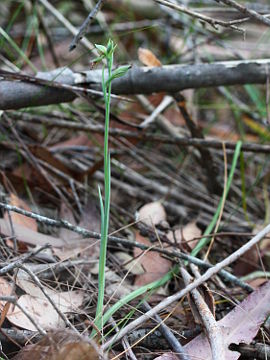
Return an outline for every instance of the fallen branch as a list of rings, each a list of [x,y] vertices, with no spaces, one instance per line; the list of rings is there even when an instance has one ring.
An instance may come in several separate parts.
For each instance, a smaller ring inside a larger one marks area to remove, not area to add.
[[[217,62],[204,64],[186,65],[171,65],[160,67],[134,67],[128,71],[126,75],[113,81],[112,90],[114,94],[132,95],[135,94],[150,94],[158,92],[165,92],[172,93],[191,88],[195,89],[199,88],[223,86],[242,84],[266,84],[270,63],[270,59],[262,59],[260,60],[237,61]],[[52,88],[48,85],[38,85],[29,80],[23,81],[15,81],[5,80],[7,72],[0,71],[0,109],[4,110],[11,109],[16,109],[24,107],[46,105],[54,103],[68,102],[73,100],[77,95],[73,93],[68,88],[64,89]],[[95,70],[76,73],[68,69],[57,69],[52,72],[44,73],[40,73],[36,76],[41,79],[73,86],[80,86],[87,85],[87,89],[92,89],[102,91],[101,86],[102,70]]]

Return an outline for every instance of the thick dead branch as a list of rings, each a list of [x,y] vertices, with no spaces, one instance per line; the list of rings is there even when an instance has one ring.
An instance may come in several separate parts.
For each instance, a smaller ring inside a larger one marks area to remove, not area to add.
[[[217,62],[206,64],[184,65],[171,65],[160,67],[134,67],[123,77],[113,80],[113,93],[129,95],[138,94],[150,94],[158,92],[168,92],[172,93],[187,89],[194,88],[215,87],[223,85],[252,84],[262,84],[266,83],[269,72],[270,59],[262,59],[260,60]],[[72,101],[77,96],[67,89],[62,89],[52,88],[47,85],[38,85],[29,81],[13,81],[5,80],[5,73],[0,72],[0,109],[5,110],[33,106]],[[59,82],[64,84],[80,86],[85,85],[89,88],[101,91],[101,82],[102,70],[95,70],[76,73],[69,70],[58,69],[53,72],[38,74],[38,77],[46,80]]]

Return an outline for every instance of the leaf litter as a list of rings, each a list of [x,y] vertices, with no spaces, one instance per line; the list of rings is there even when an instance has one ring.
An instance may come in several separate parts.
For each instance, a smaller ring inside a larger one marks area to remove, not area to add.
[[[237,360],[241,355],[237,352],[230,351],[228,348],[231,343],[239,344],[240,343],[250,344],[251,342],[257,334],[263,324],[270,313],[269,305],[270,301],[270,283],[269,281],[264,285],[257,289],[243,301],[235,306],[236,307],[222,319],[218,321],[218,325],[221,329],[224,339],[224,343],[226,347],[226,359],[231,360]],[[205,335],[200,335],[184,346],[190,356],[200,359],[211,359],[211,352],[208,341]]]
[[[165,255],[152,250],[157,248],[189,255],[211,220],[220,197],[208,191],[206,185],[209,176],[200,160],[198,149],[191,146],[185,149],[173,142],[176,134],[183,134],[188,142],[186,118],[173,103],[171,94],[159,93],[145,97],[139,96],[129,103],[116,101],[113,105],[111,124],[116,136],[111,139],[111,158],[118,161],[113,163],[112,213],[110,226],[115,235],[148,247],[144,249],[110,241],[106,271],[106,310],[120,301],[122,306],[113,316],[116,322],[131,321],[142,314],[140,303],[146,299],[152,305],[183,287],[177,271],[167,286],[152,294],[149,287],[146,297],[142,296],[128,303],[123,301],[133,292],[165,276],[176,265],[189,266],[177,257]],[[43,288],[60,312],[70,319],[78,331],[67,331],[65,323],[37,285],[20,267],[0,277],[0,295],[15,297],[15,304],[1,300],[1,330],[15,334],[14,341],[23,345],[31,341],[17,355],[16,359],[37,359],[56,360],[97,359],[101,350],[99,345],[89,341],[96,305],[99,246],[99,240],[90,237],[84,238],[66,229],[54,229],[42,225],[32,218],[10,211],[0,219],[1,236],[1,267],[19,259],[30,251],[48,243],[52,246],[23,264],[40,279]],[[103,105],[96,99],[88,99],[87,109],[79,98],[74,104],[13,112],[4,113],[13,123],[1,122],[1,193],[8,204],[55,219],[60,218],[96,233],[101,232],[96,189],[102,178],[102,160],[100,146],[103,142],[102,128],[104,117]],[[255,275],[256,270],[263,269],[259,279],[250,281],[257,288],[250,296],[232,283],[216,277],[200,288],[210,307],[216,310],[215,317],[223,332],[227,359],[237,359],[240,354],[227,350],[230,343],[269,342],[262,329],[262,325],[269,315],[269,281],[260,287],[259,283],[267,281],[269,238],[265,238],[260,245],[244,255],[229,270],[238,276]],[[194,90],[185,91],[187,109],[196,117],[194,123],[205,130],[205,139],[222,141],[243,139],[247,144],[258,143],[268,136],[264,90],[253,87],[242,89],[236,87],[229,93],[209,89],[198,96]],[[263,227],[268,220],[268,159],[262,154],[243,153],[242,164],[237,168],[233,190],[226,202],[219,234],[214,234],[215,242],[210,259],[214,264],[226,257],[250,238],[258,225]],[[158,6],[152,9],[144,31],[133,31],[119,37],[119,48],[126,48],[129,55],[149,67],[162,67],[163,54],[168,59],[181,57],[180,62],[189,61],[197,54],[199,62],[209,59],[209,55],[222,60],[239,55],[252,59],[252,45],[262,54],[269,56],[267,46],[263,49],[248,39],[244,42],[233,33],[230,43],[237,44],[233,51],[212,42],[213,32],[205,43],[203,33],[208,27],[198,29],[195,21],[191,25],[196,34],[196,43],[183,35],[176,12],[158,16],[172,27],[165,38],[151,18]],[[192,358],[212,359],[206,334],[195,337],[194,305],[186,298],[175,308],[162,309],[161,315]],[[117,1],[117,6],[109,10],[104,7],[105,20],[111,22],[115,12],[129,14],[135,27],[146,15],[146,9],[137,13],[139,7],[149,3]],[[67,55],[64,50],[68,45],[65,30],[51,16],[49,20],[52,39],[56,39],[55,49],[61,49],[61,63],[66,66]],[[150,344],[145,346],[142,335],[141,342],[133,349],[138,359],[145,357],[144,346],[153,358],[162,353],[159,359],[176,359],[174,352],[165,353],[164,345],[155,353]],[[9,32],[19,44],[24,37],[24,17],[18,16],[15,20],[19,26]],[[16,304],[26,311],[37,325],[49,333],[40,341],[35,340],[38,330]],[[32,39],[27,51],[35,66],[42,66]],[[212,149],[215,161],[221,179],[224,166],[221,151]],[[68,56],[70,65],[80,71],[85,68],[73,53]],[[109,353],[109,357],[118,356],[124,349],[118,342]],[[39,38],[45,51],[45,61],[51,61],[51,52],[44,39]],[[1,51],[6,69],[15,59]],[[77,23],[81,16],[75,4],[70,16]],[[11,2],[3,1],[7,18],[12,15]],[[109,322],[105,329],[108,340],[116,326]],[[19,343],[18,338],[27,328],[31,335]],[[1,337],[1,332],[0,337],[5,350],[12,337]],[[134,43],[152,44],[148,48],[134,48]],[[235,121],[235,108],[242,102],[239,118]],[[89,124],[94,130],[88,131],[75,129]],[[159,136],[167,133],[169,140],[167,145]],[[20,66],[26,73],[30,69],[19,60]],[[129,135],[118,136],[117,131],[130,131]],[[146,326],[157,325],[148,318]],[[70,128],[63,128],[63,121],[69,122]],[[14,356],[12,348],[8,353],[9,359]],[[256,23],[257,34],[263,29]],[[139,207],[139,217],[132,216]],[[86,338],[78,336],[77,332],[86,334]],[[128,233],[133,233],[133,240],[128,239]],[[101,29],[93,29],[91,37]],[[253,37],[255,28],[250,24]],[[173,22],[168,21],[172,15]]]
[[[140,265],[144,270],[144,274],[137,274],[136,276],[134,285],[138,286],[142,286],[150,283],[160,278],[168,272],[171,268],[172,264],[170,260],[166,259],[159,254],[152,251],[144,252],[138,248],[134,248],[134,256],[136,260],[136,263]],[[160,202],[153,202],[143,206],[139,211],[137,215],[138,221],[140,221],[152,228],[155,229],[155,225],[156,226],[166,220],[166,213],[164,208]],[[142,244],[146,245],[150,247],[154,245],[148,239],[143,237],[137,230],[135,234],[136,241]]]

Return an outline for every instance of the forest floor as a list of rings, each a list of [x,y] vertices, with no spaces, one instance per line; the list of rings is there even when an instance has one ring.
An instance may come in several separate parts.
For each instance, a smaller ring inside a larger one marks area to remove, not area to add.
[[[0,244],[0,325],[1,359],[147,359],[267,359],[270,355],[270,282],[270,241],[269,162],[270,116],[269,102],[270,28],[265,24],[250,20],[238,24],[239,29],[210,24],[154,1],[106,0],[85,35],[73,51],[68,51],[72,40],[93,6],[93,1],[2,1],[0,5],[0,188],[1,193]],[[109,38],[115,42],[114,66],[132,65],[126,75],[113,82],[110,110],[110,148],[111,182],[109,231],[105,276],[105,296],[101,327],[95,319],[101,272],[99,265],[101,222],[99,188],[105,198],[103,160],[106,107],[100,83],[102,64],[94,62],[100,53],[95,44],[107,45]],[[191,11],[226,22],[242,18],[237,10],[209,1],[189,1]],[[262,1],[254,5],[259,14],[270,13],[270,6]]]

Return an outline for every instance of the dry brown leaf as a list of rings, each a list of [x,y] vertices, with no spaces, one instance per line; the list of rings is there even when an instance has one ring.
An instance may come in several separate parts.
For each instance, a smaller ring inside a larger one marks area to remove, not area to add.
[[[57,313],[38,286],[31,281],[28,274],[20,269],[17,275],[17,283],[27,294],[21,296],[18,300],[19,305],[25,309],[42,328],[46,329],[66,326],[65,325]],[[74,311],[81,306],[84,298],[84,294],[81,290],[62,292],[58,292],[43,285],[44,289],[59,310],[61,312],[65,313]],[[33,323],[29,320],[17,306],[9,308],[7,316],[6,316],[10,322],[21,328],[35,331],[37,330]],[[12,291],[12,287],[4,278],[0,278],[0,295],[11,295]],[[0,303],[0,308],[2,312],[6,302],[2,301]]]
[[[10,212],[10,214],[12,222],[21,225],[30,229],[37,232],[38,226],[36,220],[26,216],[19,214],[15,212]],[[28,211],[32,211],[25,201],[17,197],[15,194],[11,193],[10,196],[9,204],[13,206],[16,206],[24,210]],[[8,219],[8,215],[9,214],[5,213],[4,217],[7,221]]]
[[[64,328],[65,326],[64,322],[53,308],[47,301],[40,299],[36,299],[29,295],[24,295],[19,298],[18,303],[25,311],[31,315],[35,323],[39,325],[42,328],[52,329],[55,328]],[[23,329],[26,329],[32,331],[37,331],[37,329],[33,323],[24,314],[16,305],[15,307],[7,316],[8,320],[13,324]]]
[[[246,298],[243,302],[236,306],[233,310],[217,323],[221,328],[223,332],[224,342],[226,346],[226,360],[235,360],[239,358],[241,354],[229,350],[228,347],[231,343],[237,344],[242,343],[249,344],[256,335],[260,327],[269,315],[270,291],[270,281],[269,281],[260,288],[256,290]],[[205,359],[211,360],[211,351],[209,343],[205,335],[201,334],[184,346],[184,348],[192,358]]]
[[[91,238],[86,239],[82,239],[82,236],[74,234],[74,232],[67,230],[63,229],[60,233],[60,237],[65,241],[65,245],[60,249],[54,249],[54,253],[62,260],[76,256],[80,253],[82,253],[93,260],[98,259],[99,255],[99,240]],[[83,209],[80,221],[78,226],[88,230],[96,232],[100,232],[100,215],[98,209],[97,211],[96,202],[94,198],[89,196],[86,204]],[[62,203],[61,208],[60,217],[68,221],[73,224],[77,224],[70,210]]]
[[[99,360],[99,351],[98,347],[95,343],[91,342],[85,340],[77,334],[68,330],[57,330],[59,331],[50,332],[44,337],[36,344],[32,345],[28,345],[24,348],[15,356],[14,360],[29,360],[27,359],[36,360]]]
[[[96,232],[100,232],[100,215],[96,200],[91,196],[89,196],[87,202],[83,208],[83,210],[79,224],[79,226],[88,230]],[[84,245],[82,241],[83,240],[77,241],[77,250],[84,248],[83,249],[84,256],[86,256],[94,260],[99,258],[99,254],[100,244],[99,240],[91,238],[87,238],[87,247],[85,241]],[[76,251],[76,247],[74,250]]]
[[[43,293],[38,286],[34,283],[32,279],[28,273],[21,269],[17,272],[16,281],[16,285],[18,285],[25,293],[34,297],[41,298],[41,299],[45,298]],[[34,267],[36,266],[33,264],[29,263],[25,263],[24,266],[28,269],[33,272],[35,272]],[[49,295],[52,295],[56,293],[56,291],[45,286],[43,286],[43,287]]]
[[[98,258],[99,252],[99,242],[95,239],[90,239],[83,241],[81,236],[74,234],[74,232],[62,228],[59,233],[59,237],[64,240],[66,245],[59,249],[55,249],[54,252],[61,260],[66,260],[67,258],[71,258],[81,252],[82,252],[86,255],[92,259]],[[96,207],[96,203],[95,199],[89,196],[86,205],[84,206],[80,221],[78,226],[88,230],[96,232],[100,232],[100,215]],[[72,212],[64,203],[61,203],[60,212],[60,218],[65,220],[71,223],[71,224],[76,225],[76,222]]]
[[[94,197],[90,196],[89,196],[86,204],[83,209],[83,211],[80,222],[79,221],[79,226],[84,228],[90,231],[99,232],[100,232],[101,223],[100,220],[100,215],[99,208],[96,201]]]
[[[106,266],[105,269],[106,286],[105,288],[106,294],[110,297],[121,299],[122,297],[126,296],[131,293],[134,289],[131,285],[130,285],[121,277],[116,273],[110,269]],[[90,270],[91,274],[96,275],[98,275],[99,271],[99,265],[97,262]]]
[[[197,226],[195,221],[193,221],[184,226],[183,228],[177,229],[174,232],[170,231],[167,236],[172,242],[176,241],[178,245],[184,245],[190,249],[193,249],[196,245],[199,239],[192,240],[195,238],[199,238],[202,234],[201,230]]]
[[[49,150],[46,147],[35,144],[36,145],[29,145],[28,148],[31,152],[36,158],[39,158],[49,164],[53,167],[64,173],[69,175],[70,177],[72,174],[72,172],[64,163],[54,156],[54,154]]]
[[[141,208],[138,213],[138,220],[142,221],[142,222],[151,227],[157,225],[163,221],[166,221],[166,214],[165,210],[163,206],[160,202],[156,201],[157,202],[152,202],[147,204],[142,207]]]
[[[7,177],[11,180],[16,180],[16,182],[15,186],[19,186],[18,182],[20,182],[25,186],[25,180],[30,188],[35,188],[33,187],[38,186],[44,190],[49,193],[54,191],[53,187],[52,186],[39,171],[28,163],[25,163],[13,170],[11,174]]]
[[[253,288],[256,289],[263,285],[266,281],[267,283],[267,278],[259,277],[261,278],[257,278],[249,281],[245,281]]]
[[[138,57],[142,64],[146,66],[154,67],[158,67],[162,66],[161,62],[158,59],[153,53],[151,50],[144,48],[139,48],[138,51]]]
[[[170,270],[171,266],[171,262],[167,259],[163,258],[160,254],[156,252],[148,251],[142,256],[138,259],[138,263],[142,266],[144,270],[144,274],[137,275],[135,281],[135,285],[142,286],[156,280],[160,278]],[[157,202],[152,202],[145,205],[139,210],[138,215],[138,219],[150,227],[155,226],[164,221],[166,221],[166,214],[165,210],[163,206],[160,202],[156,201]],[[136,241],[151,247],[153,244],[147,239],[145,237],[141,236],[139,232],[136,232]],[[144,253],[143,251],[137,248],[134,248],[134,257],[137,258]]]
[[[65,300],[71,304],[78,307],[81,303],[83,299],[83,292],[78,290],[74,291],[62,292],[57,291],[46,286],[42,285],[43,288],[50,297],[62,308],[62,303],[65,304]],[[28,273],[21,269],[17,273],[16,279],[16,283],[19,287],[25,291],[25,293],[33,297],[46,300],[46,298],[44,294],[38,286],[34,283],[32,279]],[[24,264],[28,269],[34,271],[32,268],[36,266],[32,264]],[[61,311],[65,311],[64,307]]]
[[[5,279],[6,278],[0,277],[0,296],[10,296],[12,293],[12,287],[11,283],[10,283]],[[0,309],[2,305],[3,307],[4,305],[0,300]]]
[[[32,245],[38,245],[42,246],[46,244],[49,244],[55,247],[60,247],[65,245],[65,242],[59,238],[39,233],[21,225],[14,223],[13,226],[15,235],[16,235],[18,241],[24,242],[24,243]],[[0,231],[2,235],[9,237],[13,235],[9,224],[7,220],[1,219],[0,220]]]
[[[10,303],[6,303],[3,308],[1,312],[0,323],[0,328],[1,328],[6,318],[9,311],[10,307],[12,304]]]
[[[121,283],[122,278],[120,281],[114,283],[108,282],[108,284],[106,286],[106,295],[115,299],[121,299],[126,296],[127,296],[134,290],[134,286],[128,284],[125,281]]]
[[[0,296],[11,296],[12,294],[13,288],[11,284],[4,278],[1,277],[0,280]],[[0,323],[0,328],[1,328],[4,321],[10,308],[11,304],[6,302],[0,301],[0,308],[1,312]]]
[[[238,259],[233,268],[234,272],[235,275],[239,277],[244,276],[258,269],[258,267],[260,256],[259,251],[257,246],[253,246],[250,250],[247,251]]]
[[[79,255],[86,252],[86,250],[88,254],[89,250],[89,246],[91,249],[91,245],[88,244],[87,241],[83,242],[80,237],[79,239],[75,237],[74,239],[73,237],[74,242],[69,245],[65,245],[64,247],[60,248],[53,248],[52,250],[53,254],[59,258],[62,261],[78,258]]]
[[[65,324],[49,301],[45,297],[43,294],[39,297],[35,297],[27,294],[21,296],[18,300],[18,304],[31,315],[34,320],[41,328],[46,329],[64,328]],[[79,291],[71,291],[69,292],[50,293],[50,297],[57,307],[60,312],[73,312],[83,303],[83,292]],[[37,330],[35,326],[21,310],[16,305],[15,308],[11,308],[7,316],[8,320],[13,324],[21,328],[33,331]]]
[[[93,144],[87,135],[83,134],[81,134],[81,135],[73,137],[67,140],[57,143],[50,147],[50,150],[57,150],[61,149],[68,148],[71,146],[86,146],[90,147],[94,145]]]
[[[150,283],[161,278],[163,276],[171,269],[172,263],[167,259],[162,257],[159,253],[151,251],[145,252],[143,256],[143,251],[137,248],[134,248],[134,255],[137,259],[141,255],[142,255],[138,261],[145,270],[144,274],[136,276],[135,283],[136,286],[142,286]],[[143,244],[151,247],[152,243],[147,239],[140,235],[139,232],[136,232],[136,241]]]

